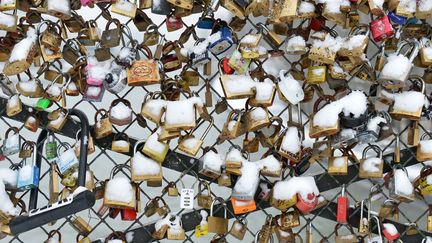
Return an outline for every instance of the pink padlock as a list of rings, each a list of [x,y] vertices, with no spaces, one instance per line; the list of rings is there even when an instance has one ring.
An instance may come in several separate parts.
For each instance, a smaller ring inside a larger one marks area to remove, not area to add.
[[[297,195],[297,201],[296,205],[297,209],[303,213],[307,213],[311,212],[315,208],[318,203],[318,199],[316,195],[312,192],[307,194],[307,198],[303,198],[301,194],[299,192]]]
[[[86,6],[93,7],[94,5],[93,0],[80,0],[81,6]]]
[[[90,73],[91,68],[95,65],[87,64],[85,68],[86,74],[86,80],[87,84],[94,86],[101,86],[103,83],[102,79],[100,79],[93,77]]]

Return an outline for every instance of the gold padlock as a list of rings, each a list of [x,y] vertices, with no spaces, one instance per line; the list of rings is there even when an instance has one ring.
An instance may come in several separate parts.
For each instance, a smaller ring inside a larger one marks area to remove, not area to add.
[[[328,173],[331,175],[346,175],[348,172],[348,156],[334,156],[334,154],[335,150],[332,151],[332,156],[329,158],[328,163]]]
[[[162,178],[162,170],[160,162],[154,160],[145,156],[138,150],[138,146],[147,141],[141,140],[135,143],[133,152],[133,156],[131,159],[131,176],[132,180],[136,182],[141,181],[160,181]]]
[[[199,181],[199,183],[198,187],[199,191],[197,196],[198,206],[208,209],[210,209],[213,201],[211,194],[211,191],[210,186],[207,182],[203,181]],[[207,194],[203,194],[203,190],[204,191],[207,190]]]
[[[124,16],[129,17],[133,19],[135,17],[137,8],[136,0],[134,0],[134,2],[133,3],[126,0],[120,0],[113,3],[111,11],[113,12]]]
[[[210,214],[208,218],[208,231],[213,233],[220,234],[222,235],[227,233],[228,231],[228,226],[227,211],[225,202],[222,198],[218,197],[216,197],[213,201],[211,205],[210,212]],[[221,205],[224,209],[224,217],[217,217],[213,215],[213,211],[214,205],[216,201],[221,202],[220,207]]]
[[[108,116],[108,112],[104,109],[99,109],[95,114],[95,119],[94,117],[95,123],[95,137],[96,139],[100,139],[109,135],[112,134],[113,130],[113,128]],[[101,119],[98,119],[98,115],[101,115]]]
[[[245,219],[241,221],[237,220],[235,220],[229,232],[232,236],[241,241],[242,240],[243,240],[245,235],[247,231],[247,220]]]
[[[213,118],[211,118],[209,126],[207,128],[199,139],[195,138],[192,134],[180,137],[179,140],[178,149],[183,152],[191,156],[196,156],[203,143],[205,138],[213,126]]]
[[[88,235],[92,230],[91,224],[90,226],[83,218],[79,216],[75,216],[72,220],[71,223],[72,227],[76,230],[77,230],[79,234],[86,235]]]

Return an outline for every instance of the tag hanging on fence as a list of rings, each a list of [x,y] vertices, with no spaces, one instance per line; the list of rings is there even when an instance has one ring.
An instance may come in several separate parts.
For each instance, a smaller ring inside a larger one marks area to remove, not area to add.
[[[181,191],[180,204],[180,208],[185,209],[193,209],[194,207],[194,189],[182,189]]]

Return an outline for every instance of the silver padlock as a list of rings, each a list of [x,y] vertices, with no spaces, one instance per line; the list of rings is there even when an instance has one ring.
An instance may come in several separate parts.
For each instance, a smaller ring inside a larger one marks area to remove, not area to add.
[[[78,167],[79,163],[78,159],[76,156],[74,149],[67,143],[63,143],[57,148],[57,152],[58,156],[56,160],[56,163],[60,174],[65,175],[72,172]],[[59,151],[62,147],[67,149],[62,153]]]

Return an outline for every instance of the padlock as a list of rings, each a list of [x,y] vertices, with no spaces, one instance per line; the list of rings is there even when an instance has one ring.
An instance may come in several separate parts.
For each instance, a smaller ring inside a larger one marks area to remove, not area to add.
[[[93,229],[92,227],[86,220],[79,216],[73,216],[71,220],[71,226],[81,234],[87,236]]]
[[[49,243],[55,241],[53,240],[55,236],[56,234],[57,236],[57,240],[55,242],[61,243],[62,236],[60,232],[61,231],[55,230],[53,230],[48,233],[48,239],[43,243]]]
[[[429,166],[424,166],[421,170],[419,175],[414,181],[414,186],[417,192],[419,190],[425,201],[428,205],[430,205],[432,201],[432,191],[431,184],[429,184],[427,180],[432,172],[431,167]]]
[[[133,86],[149,85],[161,82],[160,81],[159,70],[158,63],[152,59],[152,55],[150,49],[146,45],[142,45],[139,51],[144,51],[148,58],[148,60],[142,60],[144,59],[134,61],[131,67],[128,69],[127,76],[128,85]]]
[[[74,149],[67,143],[62,143],[61,145],[57,147],[57,153],[58,155],[56,161],[57,167],[60,174],[65,175],[70,174],[77,168],[79,164],[79,160],[75,154]],[[62,147],[65,149],[62,153],[60,151]]]
[[[167,204],[162,197],[157,198],[161,201],[162,201],[162,206],[160,206],[156,209],[156,213],[157,212],[159,216],[165,217],[167,214],[168,216],[171,211],[171,210]]]
[[[244,111],[240,110],[232,110],[227,117],[227,119],[224,124],[222,131],[218,138],[219,143],[222,143],[224,140],[229,139],[234,139],[240,136],[246,132],[246,123],[244,117],[243,119],[244,113]]]
[[[210,186],[207,182],[201,181],[200,180],[198,187],[199,191],[197,196],[198,206],[208,209],[210,209],[211,205],[213,201],[211,194]],[[207,190],[207,195],[204,195],[202,191]]]
[[[118,46],[120,42],[121,36],[121,24],[119,20],[117,19],[111,19],[111,20],[107,22],[105,29],[102,33],[101,39],[101,43],[103,47],[107,47],[110,48]],[[108,29],[113,22],[116,26],[116,28],[112,29]]]
[[[159,142],[158,140],[158,136],[161,132],[160,128],[155,131],[148,137],[142,150],[143,153],[159,163],[161,163],[164,161],[169,149],[169,146],[165,143]]]
[[[232,236],[241,241],[243,240],[245,235],[247,231],[247,221],[248,220],[244,219],[240,221],[239,220],[235,220],[229,232]]]
[[[136,220],[137,216],[137,214],[136,209],[121,209],[120,213],[121,215],[121,219],[124,221],[132,221]]]
[[[362,156],[360,163],[359,177],[362,178],[382,178],[383,170],[384,163],[382,159],[382,151],[378,146],[374,145],[371,145],[366,147],[363,151]],[[371,157],[367,157],[367,153],[371,148],[377,155],[378,156]]]
[[[269,213],[266,217],[265,222],[261,228],[261,230],[256,233],[254,242],[259,243],[266,243],[273,242],[272,229],[273,231],[273,216],[270,214]]]
[[[2,148],[4,157],[5,156],[9,156],[17,153],[20,151],[21,143],[21,139],[19,133],[19,129],[16,127],[10,127],[7,131],[6,129],[5,138],[3,141],[3,146]],[[10,132],[12,132],[15,134],[10,135]]]
[[[145,95],[140,114],[142,117],[147,119],[159,125],[163,114],[165,110],[164,109],[166,105],[166,98],[164,94],[160,92],[150,92]]]
[[[331,175],[346,175],[348,172],[348,163],[349,157],[344,155],[342,156],[334,156],[335,150],[332,150],[332,154],[328,161],[328,173]]]
[[[432,153],[431,153],[426,149],[428,148],[431,141],[431,136],[428,134],[430,133],[424,133],[421,137],[419,143],[417,147],[416,155],[416,159],[419,161],[425,161],[430,160],[431,157],[432,159]],[[426,139],[426,137],[429,137],[429,139]]]
[[[125,99],[116,99],[112,101],[109,111],[109,119],[111,123],[120,126],[127,125],[131,123],[132,121],[132,112],[131,105],[129,101]]]
[[[355,45],[351,46],[348,50],[346,47],[343,47],[337,51],[338,55],[346,56],[353,57],[351,56],[357,57],[361,56],[365,51],[367,49],[369,32],[370,32],[369,27],[366,25],[358,25],[351,29],[350,33],[349,33],[347,41],[349,42],[353,42],[354,40],[358,41]]]
[[[8,99],[6,106],[6,115],[10,117],[14,116],[18,114],[22,111],[22,104],[21,99],[20,99],[18,94],[15,94]]]
[[[165,21],[166,27],[168,32],[172,32],[183,28],[183,23],[181,18],[174,15],[168,15],[166,18],[166,23]]]
[[[357,237],[354,232],[351,225],[347,224],[346,227],[350,232],[352,234],[344,235],[339,235],[339,233],[338,231],[340,227],[344,225],[345,224],[338,223],[335,227],[335,243],[357,243],[359,242]]]
[[[146,204],[144,209],[144,213],[146,217],[150,217],[154,215],[156,213],[156,209],[159,208],[159,197],[155,197],[157,198],[150,199]]]
[[[105,239],[104,243],[105,242],[110,242],[112,241],[122,243],[126,243],[126,237],[125,233],[124,233],[120,231],[116,231],[112,233]]]
[[[364,201],[366,200],[361,200],[360,205],[360,220],[358,228],[358,233],[363,234],[361,235],[368,234],[369,230],[370,214],[370,210],[369,212],[370,206],[370,201],[368,201],[369,203],[368,210],[368,214],[366,218],[364,215],[364,208],[365,210]]]
[[[266,35],[272,44],[277,47],[281,45],[282,44],[284,40],[277,35],[274,31],[272,31],[265,26],[265,25],[261,23],[257,24],[257,25],[263,33],[266,33]]]
[[[308,67],[308,70],[306,79],[307,83],[312,84],[319,84],[323,83],[327,81],[327,67],[323,65],[319,65],[321,66],[312,66]]]
[[[396,239],[400,237],[400,234],[394,225],[390,223],[383,223],[382,225],[383,229],[382,232],[384,236],[388,241],[392,242],[396,240]]]
[[[289,210],[289,209],[281,214],[280,221],[280,227],[282,230],[286,230],[294,228],[299,226],[300,224],[300,217],[299,212],[297,209],[293,208],[293,210]]]
[[[383,86],[398,87],[404,86],[407,79],[413,66],[412,62],[417,55],[418,54],[419,42],[413,40],[411,41],[403,41],[399,42],[398,47],[396,54],[389,57],[384,65],[382,70],[378,78],[378,80]],[[395,63],[401,63],[400,72],[395,72],[393,68]],[[411,48],[406,52],[410,55],[406,56],[401,53],[402,49],[408,46]]]
[[[380,42],[392,37],[393,37],[394,33],[394,31],[389,19],[388,15],[383,15],[383,16],[376,19],[371,22],[370,23],[370,28],[372,36],[375,42]]]
[[[46,3],[46,8],[47,12],[46,13],[58,18],[65,20],[70,19],[72,15],[71,13],[70,0],[66,0],[63,5],[62,7],[58,7],[58,2],[54,0],[48,0]]]
[[[187,130],[192,129],[196,127],[197,113],[200,113],[200,109],[204,109],[204,105],[202,101],[199,97],[191,95],[193,94],[182,89],[179,91],[185,95],[186,99],[177,100],[168,102],[166,107],[165,114],[165,126],[164,128],[168,131],[176,131]],[[181,113],[177,112],[180,110],[182,111]]]
[[[167,231],[167,239],[170,240],[184,240],[186,239],[185,230],[183,229],[181,217],[180,217],[176,215],[171,215],[170,222],[170,226]]]
[[[228,76],[228,74],[232,74],[235,70],[238,74],[242,74],[246,73],[248,69],[252,59],[244,58],[241,53],[237,48],[232,54],[229,59],[224,58],[220,61],[219,66],[220,70],[222,70],[225,72],[222,72],[223,76]]]
[[[131,182],[128,178],[124,177],[120,177],[114,178],[114,175],[121,171],[121,170],[126,169],[130,171],[130,167],[126,165],[121,164],[113,167],[111,174],[108,180],[105,185],[105,190],[103,202],[104,205],[114,209],[136,209],[136,184]],[[123,197],[116,197],[109,193],[112,187],[117,188],[122,188],[121,192]]]
[[[349,203],[348,198],[345,194],[345,191],[346,187],[344,183],[342,186],[341,196],[340,194],[337,199],[337,204],[336,219],[338,223],[344,224],[348,222],[348,218],[349,212],[348,213]]]
[[[144,39],[143,44],[146,46],[151,46],[155,45],[159,43],[159,39],[158,28],[156,25],[152,24],[150,24],[147,28],[144,34]]]
[[[216,197],[212,202],[210,208],[210,214],[208,218],[208,231],[213,233],[220,234],[226,234],[228,231],[228,225],[227,212],[226,205],[223,199],[219,197]],[[217,217],[213,215],[213,211],[214,205],[216,201],[220,202],[219,207],[223,207],[224,211],[224,217]]]
[[[222,6],[231,12],[231,13],[240,18],[244,18],[245,16],[245,10],[233,0],[226,0],[222,2]]]
[[[130,146],[129,136],[125,133],[116,133],[112,142],[111,146],[111,150],[116,152],[123,153],[128,153],[130,149],[131,144]]]
[[[289,208],[295,205],[296,205],[298,199],[296,195],[291,196],[293,197],[287,198],[275,198],[275,194],[274,192],[275,190],[280,190],[280,188],[278,189],[278,183],[276,183],[272,190],[272,191],[270,195],[270,205],[282,211],[285,211]]]
[[[94,117],[95,123],[95,137],[96,139],[100,139],[105,137],[113,133],[113,129],[112,124],[109,119],[108,112],[104,109],[99,109],[95,114],[95,119]],[[98,115],[102,116],[100,117],[102,118],[98,119]]]
[[[282,133],[283,138],[279,149],[278,152],[282,157],[286,158],[291,161],[295,162],[299,162],[301,158],[301,143],[303,136],[303,135],[302,131],[295,126],[290,126],[284,131]]]
[[[152,159],[145,156],[137,150],[139,145],[145,142],[145,140],[141,140],[136,142],[134,146],[133,155],[131,159],[131,175],[132,181],[138,182],[141,181],[160,181],[162,178],[162,169],[160,163]]]
[[[49,120],[46,126],[46,128],[55,132],[60,132],[68,120],[68,110],[67,110],[63,108],[59,108],[59,109],[52,111],[48,116],[48,120]]]
[[[408,79],[413,85],[420,86],[421,90],[420,92],[411,90],[409,91],[404,91],[400,94],[396,94],[394,97],[394,101],[389,110],[389,114],[395,119],[400,120],[401,118],[405,118],[416,121],[420,119],[424,104],[424,99],[425,87],[426,85],[422,78],[418,76],[410,76]],[[408,94],[414,99],[420,101],[415,103],[410,104],[410,109],[402,108],[401,102],[402,104],[404,101],[399,99],[397,95],[403,95]]]
[[[238,99],[249,98],[255,95],[255,87],[254,82],[249,75],[227,75],[225,74],[220,76],[220,80],[224,94],[226,99]],[[236,85],[240,85],[243,87],[240,89],[236,88],[234,90],[232,85],[235,83]]]
[[[36,188],[39,186],[39,174],[40,170],[36,162],[36,151],[37,151],[35,143],[32,143],[33,151],[31,156],[32,164],[28,165],[29,164],[26,164],[27,159],[24,159],[24,163],[23,165],[19,170],[17,180],[17,187],[21,190],[27,190],[31,189]]]
[[[300,212],[304,213],[308,213],[315,209],[315,208],[318,204],[318,196],[313,192],[306,194],[306,198],[302,198],[304,197],[300,194],[297,194],[297,201],[295,205]]]
[[[317,116],[317,112],[321,102],[326,101],[330,101],[334,99],[335,98],[327,96],[325,97],[321,97],[317,99],[314,105],[313,118],[312,122],[310,123],[309,136],[309,137],[313,138],[317,138],[323,136],[327,136],[336,134],[340,129],[340,127],[339,120],[335,121],[337,122],[331,126],[326,125],[326,127],[321,127],[316,125],[315,117]],[[324,115],[323,108],[325,112],[325,107],[321,108],[320,112],[323,112]]]
[[[15,75],[23,72],[28,69],[33,62],[35,56],[37,52],[36,42],[37,40],[37,36],[36,31],[31,27],[27,32],[27,37],[19,42],[24,44],[16,45],[14,46],[11,52],[11,56],[15,54],[20,47],[21,49],[17,52],[21,51],[26,51],[27,55],[23,56],[18,55],[19,60],[15,60],[10,58],[5,64],[3,69],[3,73],[8,76]],[[26,49],[23,48],[26,47]]]
[[[214,23],[213,28],[213,33],[219,33],[221,37],[216,40],[210,42],[207,48],[215,55],[217,55],[221,54],[229,49],[233,44],[232,33],[232,29],[228,26],[226,22],[219,19]]]
[[[126,0],[119,0],[121,1],[116,1],[113,5],[112,3],[112,7],[111,11],[118,14],[134,19],[136,15],[137,7],[136,0],[133,1],[135,2],[130,2]]]
[[[166,187],[162,190],[162,193],[168,193],[168,196],[175,197],[177,197],[179,194],[178,190],[175,183],[176,182],[170,181]]]

